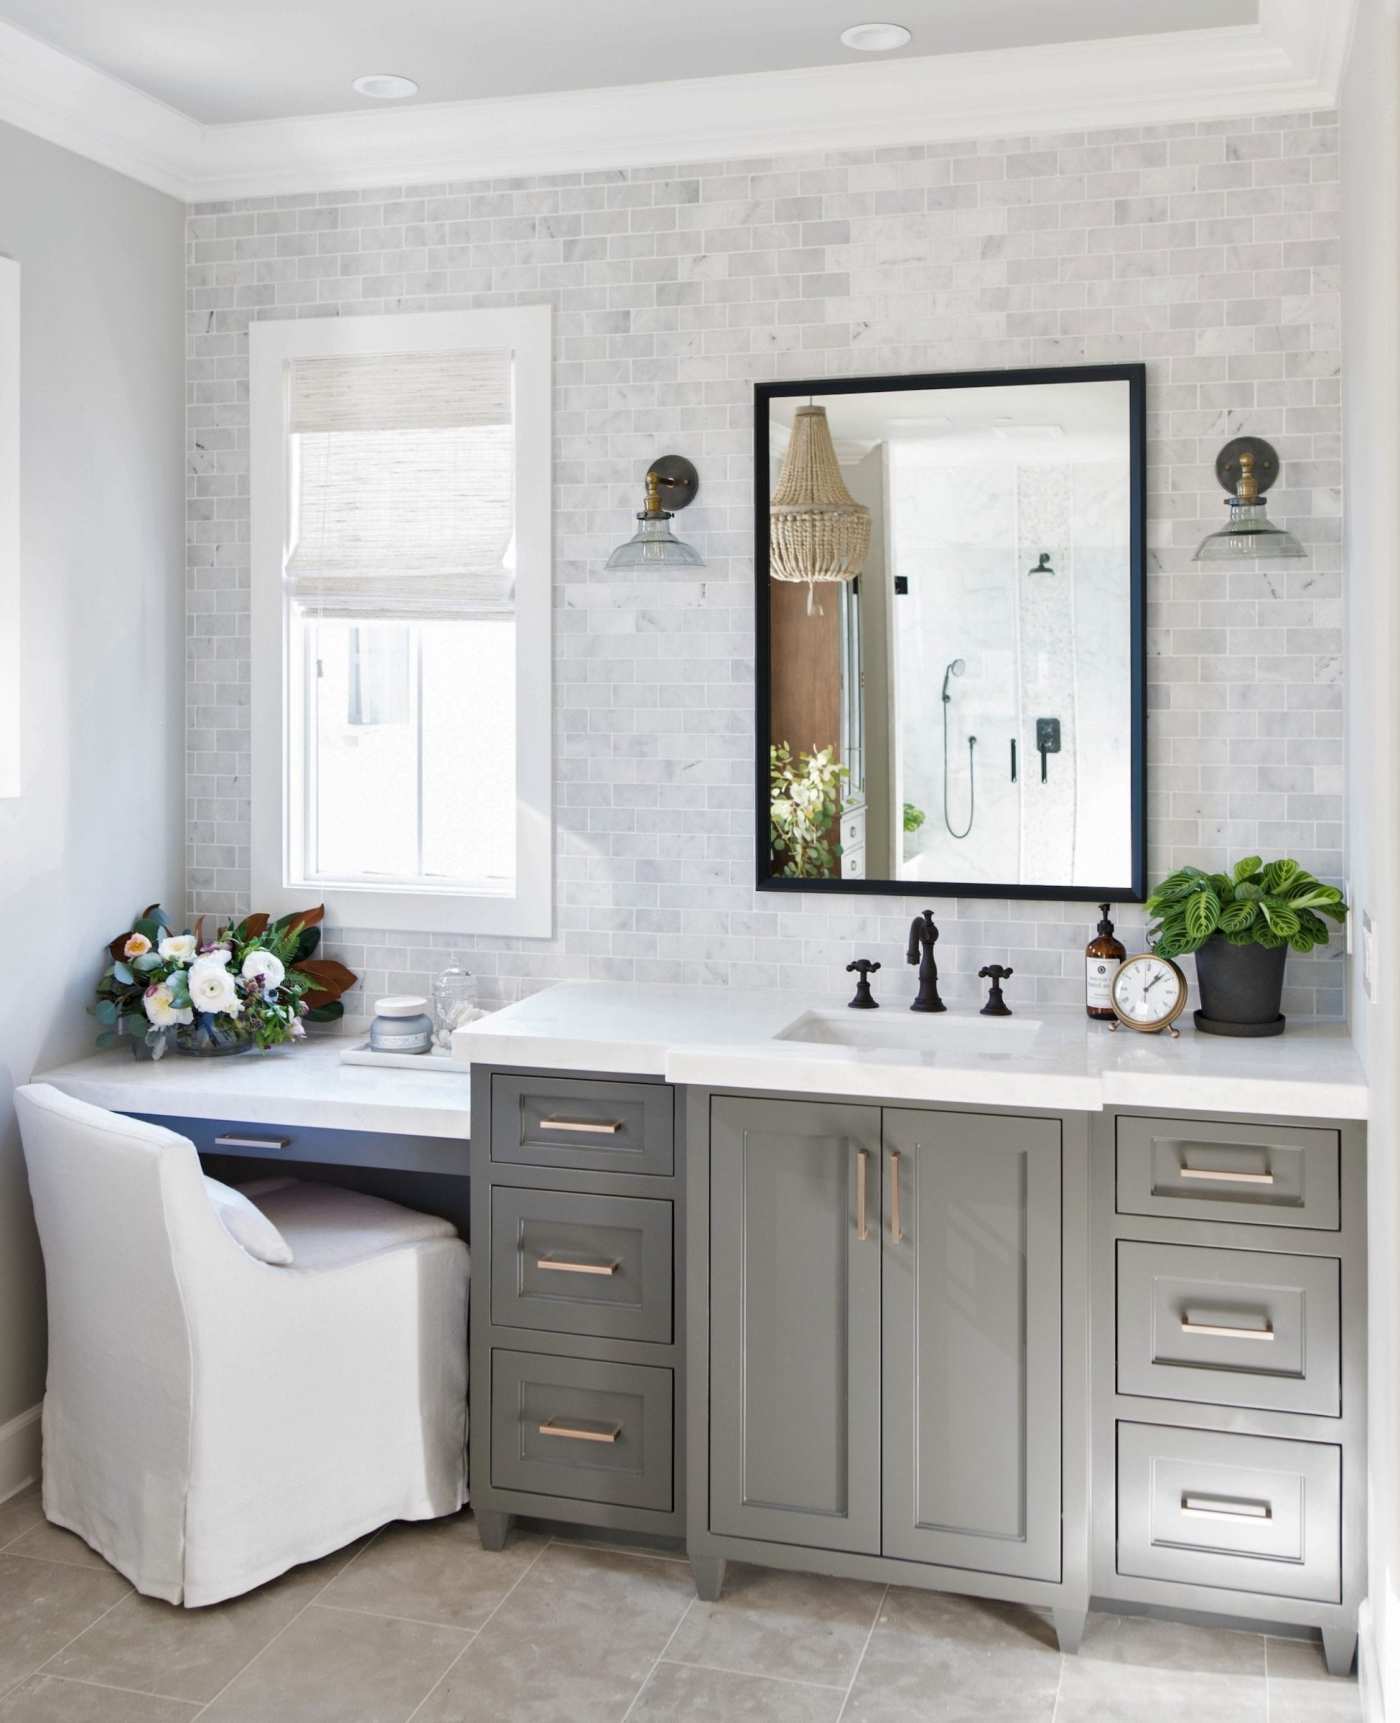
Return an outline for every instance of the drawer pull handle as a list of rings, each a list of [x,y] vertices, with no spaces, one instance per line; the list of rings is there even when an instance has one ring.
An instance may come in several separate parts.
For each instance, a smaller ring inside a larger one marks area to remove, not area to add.
[[[1272,1509],[1269,1503],[1226,1499],[1184,1493],[1181,1498],[1180,1509],[1183,1514],[1201,1518],[1234,1520],[1243,1519],[1266,1521],[1272,1520]]]
[[[1273,1172],[1229,1171],[1216,1169],[1181,1167],[1179,1176],[1185,1180],[1257,1184],[1261,1186],[1272,1186],[1276,1181]]]
[[[1183,1316],[1180,1323],[1181,1333],[1212,1337],[1272,1342],[1276,1336],[1272,1326],[1267,1325],[1261,1328],[1251,1328],[1238,1326],[1196,1322]]]
[[[890,1227],[892,1241],[896,1243],[902,1242],[903,1236],[901,1209],[901,1152],[891,1150],[890,1163],[890,1173],[892,1182]]]
[[[618,1271],[619,1264],[616,1260],[606,1263],[596,1263],[576,1262],[544,1257],[536,1257],[535,1267],[540,1270],[605,1277],[613,1275]]]
[[[553,1118],[541,1119],[540,1128],[545,1130],[589,1134],[614,1135],[623,1129],[622,1121],[590,1121]]]
[[[617,1442],[621,1432],[621,1425],[614,1425],[607,1429],[588,1429],[559,1423],[556,1419],[538,1425],[538,1431],[541,1435],[581,1441],[610,1444]]]
[[[222,1134],[214,1137],[214,1146],[219,1147],[232,1147],[281,1151],[289,1147],[291,1139],[286,1137],[256,1137],[228,1134]]]
[[[870,1237],[868,1222],[868,1177],[870,1156],[867,1150],[859,1149],[856,1156],[857,1204],[857,1238],[862,1242]]]

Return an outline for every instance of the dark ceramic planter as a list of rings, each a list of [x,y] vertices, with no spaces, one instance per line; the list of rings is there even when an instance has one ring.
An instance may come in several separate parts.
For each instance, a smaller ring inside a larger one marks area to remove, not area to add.
[[[1280,1008],[1288,946],[1270,949],[1255,944],[1236,946],[1216,933],[1196,952],[1196,968],[1201,1008],[1196,1014],[1197,1028],[1203,1032],[1248,1037],[1282,1034],[1285,1024]]]

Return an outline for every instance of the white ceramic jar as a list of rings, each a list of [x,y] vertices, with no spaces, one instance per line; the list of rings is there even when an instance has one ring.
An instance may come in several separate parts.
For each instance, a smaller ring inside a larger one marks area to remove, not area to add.
[[[374,1018],[370,1027],[370,1049],[377,1052],[408,1054],[428,1054],[433,1045],[433,1021],[427,1010],[427,1000],[420,996],[405,995],[385,997],[376,1001]]]

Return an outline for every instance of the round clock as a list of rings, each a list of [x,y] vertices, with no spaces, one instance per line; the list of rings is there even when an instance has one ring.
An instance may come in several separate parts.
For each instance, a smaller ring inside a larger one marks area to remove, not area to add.
[[[1115,1015],[1114,1030],[1121,1025],[1143,1033],[1166,1032],[1174,1038],[1179,1034],[1173,1025],[1186,1007],[1188,988],[1186,977],[1176,963],[1149,953],[1128,958],[1118,969],[1111,985],[1111,1002]]]

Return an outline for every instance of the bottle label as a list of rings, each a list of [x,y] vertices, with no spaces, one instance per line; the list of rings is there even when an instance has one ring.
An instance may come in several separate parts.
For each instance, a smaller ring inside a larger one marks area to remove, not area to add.
[[[1086,959],[1086,1005],[1091,1008],[1112,1008],[1112,981],[1120,965],[1118,960],[1091,956]]]
[[[431,1036],[427,1030],[415,1030],[408,1033],[387,1033],[381,1032],[371,1038],[372,1051],[416,1053],[429,1051],[431,1043]]]

